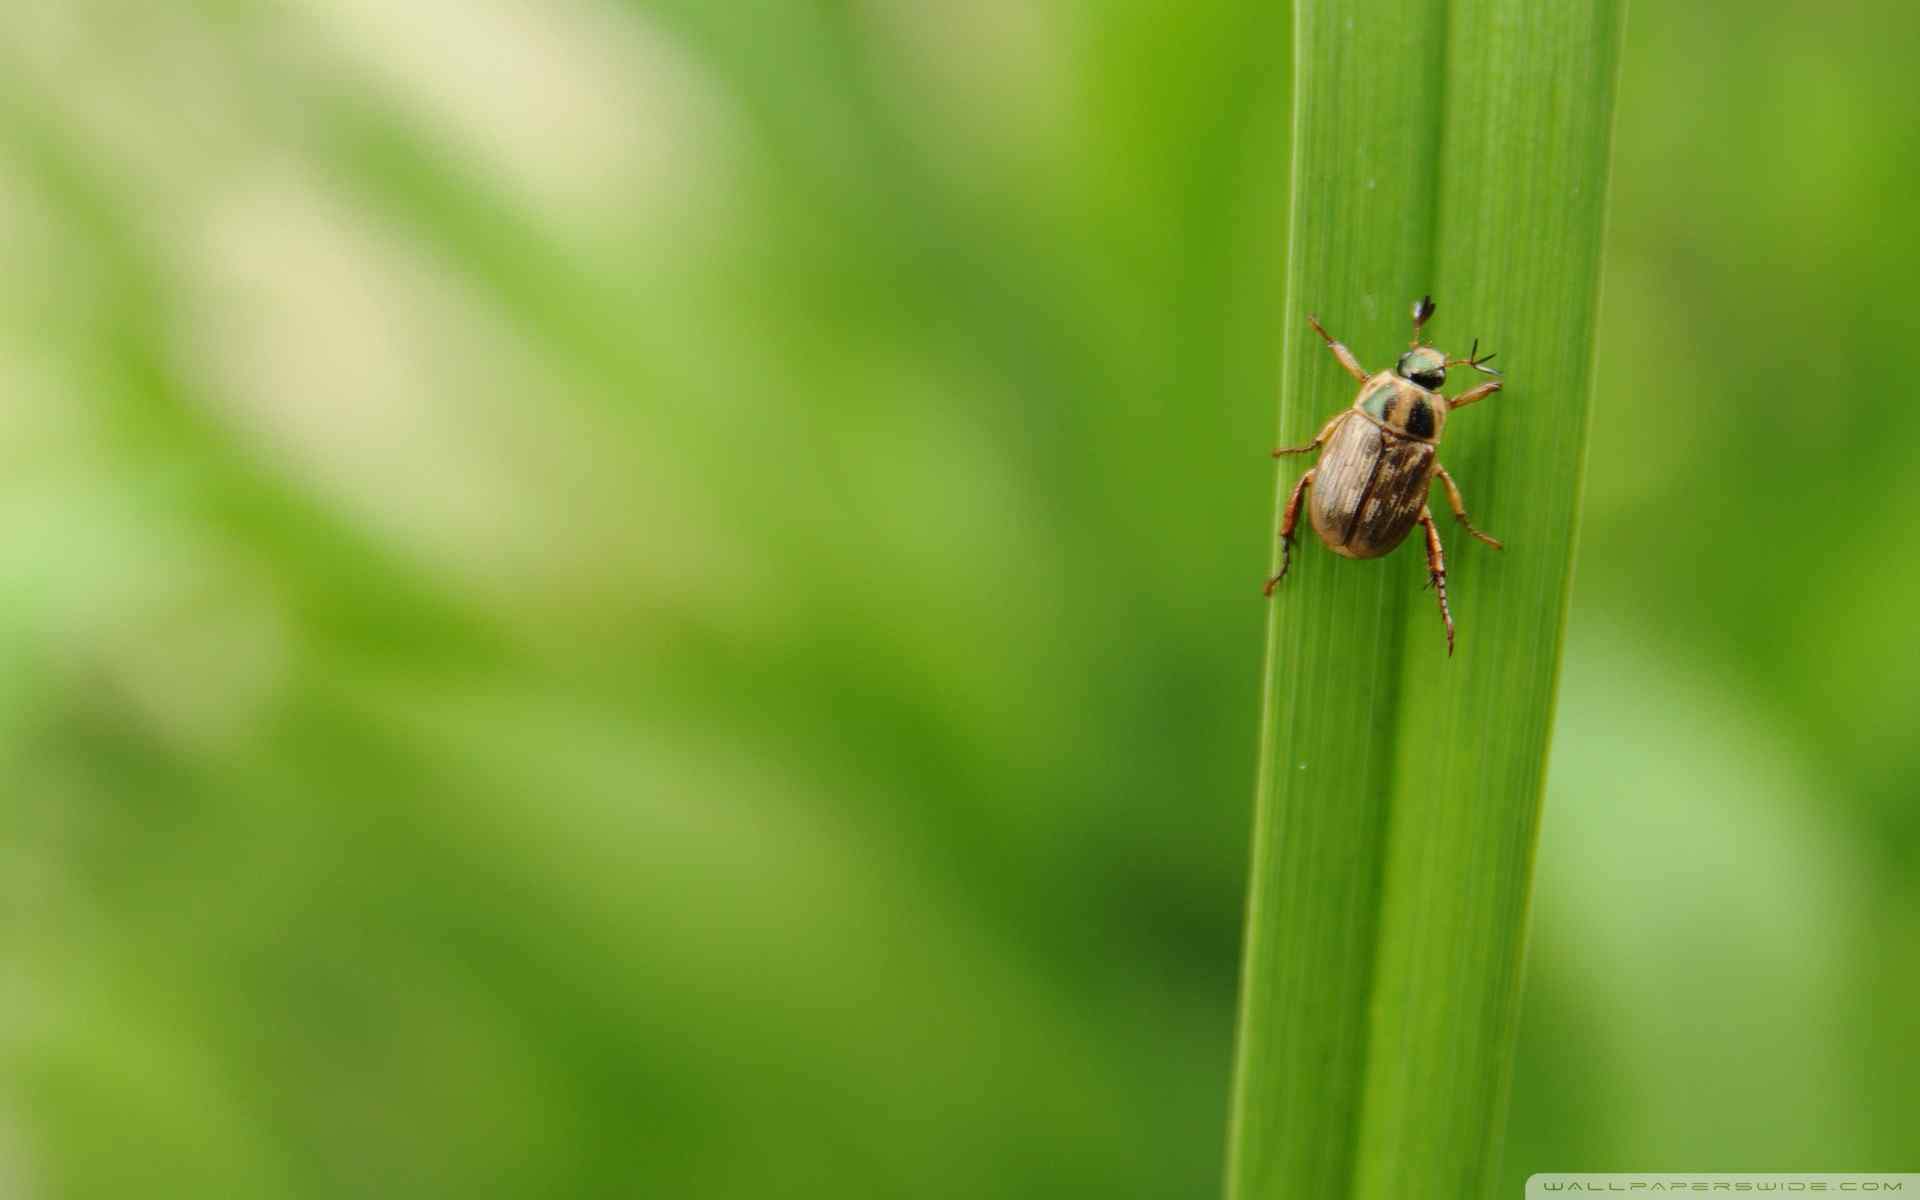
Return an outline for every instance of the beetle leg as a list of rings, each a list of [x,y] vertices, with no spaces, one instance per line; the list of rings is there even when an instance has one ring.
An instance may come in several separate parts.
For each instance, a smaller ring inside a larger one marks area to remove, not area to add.
[[[1491,380],[1475,387],[1457,397],[1448,400],[1449,409],[1457,409],[1476,402],[1502,389],[1504,383],[1500,380]]]
[[[1426,532],[1428,565],[1431,585],[1435,590],[1447,638],[1448,654],[1452,655],[1454,647],[1454,623],[1449,609],[1446,587],[1446,570],[1443,548],[1430,509],[1423,505],[1419,520]]]
[[[1275,589],[1285,576],[1289,567],[1301,502],[1317,471],[1317,467],[1304,473],[1293,489],[1283,513],[1279,537],[1283,546],[1283,557],[1279,572],[1268,580],[1263,590],[1266,596],[1271,597]]]
[[[1450,507],[1457,519],[1471,535],[1498,550],[1504,548],[1500,541],[1481,531],[1473,525],[1465,509],[1463,498],[1453,479],[1443,466],[1436,463],[1435,470],[1446,491]]]
[[[1325,444],[1343,420],[1351,415],[1352,409],[1346,409],[1338,413],[1326,423],[1312,441],[1301,446],[1276,449],[1272,453],[1272,457],[1304,453],[1311,451]]]
[[[1309,315],[1308,319],[1313,328],[1323,339],[1342,366],[1360,382],[1366,382],[1370,376],[1349,349],[1331,337],[1321,325],[1316,316]]]

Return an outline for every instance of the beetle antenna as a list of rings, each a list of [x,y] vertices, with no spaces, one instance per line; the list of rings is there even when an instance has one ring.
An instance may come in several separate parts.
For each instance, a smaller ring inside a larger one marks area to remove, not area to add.
[[[1447,365],[1452,366],[1464,365],[1472,368],[1484,374],[1500,376],[1501,371],[1483,365],[1496,356],[1493,352],[1483,357],[1477,355],[1478,341],[1476,337],[1472,344],[1469,354],[1466,358],[1450,360]]]
[[[1412,308],[1413,338],[1411,345],[1416,348],[1421,345],[1420,332],[1425,323],[1433,317],[1436,307],[1430,295],[1424,295],[1421,299],[1415,302]]]

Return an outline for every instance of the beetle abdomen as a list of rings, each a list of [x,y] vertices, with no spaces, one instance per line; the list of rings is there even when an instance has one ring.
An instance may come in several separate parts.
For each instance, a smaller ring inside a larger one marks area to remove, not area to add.
[[[1317,533],[1328,547],[1347,557],[1368,558],[1387,554],[1403,540],[1424,507],[1436,454],[1430,444],[1392,435],[1358,413],[1342,423],[1320,457],[1310,499],[1310,517]]]

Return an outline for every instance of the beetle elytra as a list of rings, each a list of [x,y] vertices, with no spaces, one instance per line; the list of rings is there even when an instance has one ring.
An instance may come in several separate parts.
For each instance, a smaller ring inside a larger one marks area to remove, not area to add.
[[[1275,450],[1274,457],[1324,449],[1317,463],[1296,482],[1283,511],[1280,534],[1283,547],[1281,569],[1265,585],[1269,597],[1289,570],[1301,504],[1311,488],[1309,515],[1315,532],[1333,552],[1349,558],[1378,558],[1397,547],[1416,523],[1424,527],[1430,584],[1435,590],[1451,656],[1454,644],[1454,624],[1448,605],[1444,552],[1426,497],[1436,476],[1444,487],[1454,515],[1472,536],[1499,550],[1503,544],[1472,526],[1458,487],[1437,458],[1437,446],[1449,413],[1501,390],[1500,373],[1485,365],[1494,355],[1478,356],[1477,339],[1466,358],[1452,358],[1421,341],[1421,330],[1436,310],[1430,295],[1413,304],[1413,341],[1392,370],[1369,374],[1346,346],[1333,339],[1313,315],[1307,318],[1338,361],[1362,385],[1352,406],[1331,418],[1309,444]],[[1452,398],[1440,394],[1448,367],[1465,366],[1496,377]]]

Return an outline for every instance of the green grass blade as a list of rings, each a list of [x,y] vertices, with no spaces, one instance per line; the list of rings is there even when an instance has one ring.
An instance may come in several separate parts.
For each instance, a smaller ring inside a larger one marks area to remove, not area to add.
[[[1451,422],[1442,454],[1480,524],[1509,543],[1501,556],[1444,524],[1460,652],[1449,662],[1416,539],[1383,561],[1337,559],[1306,536],[1273,609],[1228,1175],[1229,1197],[1481,1196],[1493,1170],[1511,1048],[1532,854],[1571,565],[1586,429],[1620,2],[1590,0],[1541,7],[1521,0],[1372,0],[1339,4],[1302,0],[1297,14],[1294,140],[1281,414],[1283,444],[1304,443],[1355,389],[1304,323],[1312,311],[1376,370],[1405,345],[1409,300],[1430,289],[1441,306],[1431,334],[1456,354],[1478,335],[1508,369],[1508,389]],[[1308,463],[1280,471],[1281,498]]]
[[[1229,1197],[1345,1196],[1361,1109],[1374,942],[1400,687],[1400,643],[1415,575],[1376,564],[1347,564],[1315,546],[1310,535],[1271,607],[1268,674],[1228,1174]],[[1432,102],[1440,86],[1443,62],[1417,48],[1439,43],[1444,15],[1440,3],[1372,0],[1349,9],[1352,29],[1332,5],[1303,1],[1296,17],[1293,170],[1282,366],[1281,442],[1299,445],[1351,398],[1355,388],[1304,322],[1311,310],[1374,361],[1404,339],[1406,302],[1428,283],[1439,131]],[[1280,500],[1306,465],[1295,458],[1279,474]]]

